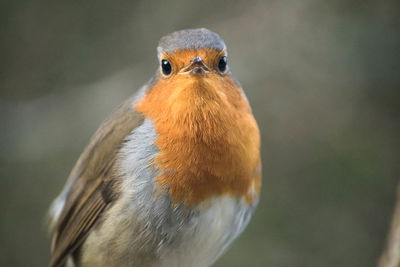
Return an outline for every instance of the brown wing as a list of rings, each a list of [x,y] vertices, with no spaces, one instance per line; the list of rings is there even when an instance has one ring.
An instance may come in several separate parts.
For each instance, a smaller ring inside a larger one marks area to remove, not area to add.
[[[116,188],[118,185],[118,178],[114,174],[113,167],[115,163],[117,152],[123,142],[125,137],[134,129],[142,124],[144,117],[133,108],[133,99],[130,99],[114,112],[100,127],[91,139],[72,171],[67,182],[68,188],[67,198],[62,211],[56,224],[53,230],[52,252],[50,264],[51,267],[61,266],[66,260],[83,242],[102,212],[107,208],[118,195]]]

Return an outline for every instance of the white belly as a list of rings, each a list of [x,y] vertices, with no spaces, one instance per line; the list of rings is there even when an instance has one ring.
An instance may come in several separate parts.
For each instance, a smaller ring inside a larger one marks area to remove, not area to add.
[[[252,210],[243,200],[237,200],[228,196],[213,199],[210,203],[204,203],[206,210],[200,213],[198,217],[194,218],[190,226],[182,234],[183,236],[181,245],[177,248],[170,249],[166,248],[162,253],[165,257],[161,256],[162,261],[160,262],[161,266],[209,266],[214,263],[243,230],[247,224],[251,216]]]

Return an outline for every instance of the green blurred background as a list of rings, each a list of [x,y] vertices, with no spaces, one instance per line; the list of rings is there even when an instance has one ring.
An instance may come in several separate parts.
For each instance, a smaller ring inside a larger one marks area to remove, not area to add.
[[[49,204],[61,189],[71,169],[92,133],[112,109],[146,82],[157,68],[156,47],[160,37],[178,29],[200,27],[206,27],[220,34],[228,46],[230,67],[245,89],[262,132],[263,189],[259,207],[247,230],[226,254],[217,262],[217,266],[374,266],[381,251],[393,208],[396,184],[399,178],[400,110],[400,1],[303,0],[295,1],[123,1],[49,1],[0,1],[0,8],[0,249],[0,266],[46,266],[49,255],[49,241],[46,236],[44,218]]]

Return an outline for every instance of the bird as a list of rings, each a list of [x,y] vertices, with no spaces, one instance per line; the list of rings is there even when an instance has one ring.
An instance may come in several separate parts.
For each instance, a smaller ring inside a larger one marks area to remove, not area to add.
[[[212,31],[204,28],[175,31],[161,38],[157,48],[159,66],[150,80],[116,109],[101,125],[91,138],[72,170],[62,191],[52,203],[49,210],[50,219],[51,253],[49,266],[211,266],[243,231],[253,214],[258,203],[261,186],[260,132],[242,87],[233,75],[227,63],[227,48],[220,36]]]

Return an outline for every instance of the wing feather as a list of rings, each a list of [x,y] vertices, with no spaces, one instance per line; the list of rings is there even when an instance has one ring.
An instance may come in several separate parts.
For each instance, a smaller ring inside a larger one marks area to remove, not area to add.
[[[62,266],[68,257],[76,251],[99,220],[103,211],[118,197],[118,176],[114,170],[115,163],[117,159],[117,153],[125,138],[130,132],[143,123],[144,117],[133,108],[133,98],[131,98],[113,113],[108,120],[103,123],[91,139],[72,171],[63,192],[66,194],[66,199],[63,209],[52,230],[53,234],[51,259],[50,266],[55,267]]]

